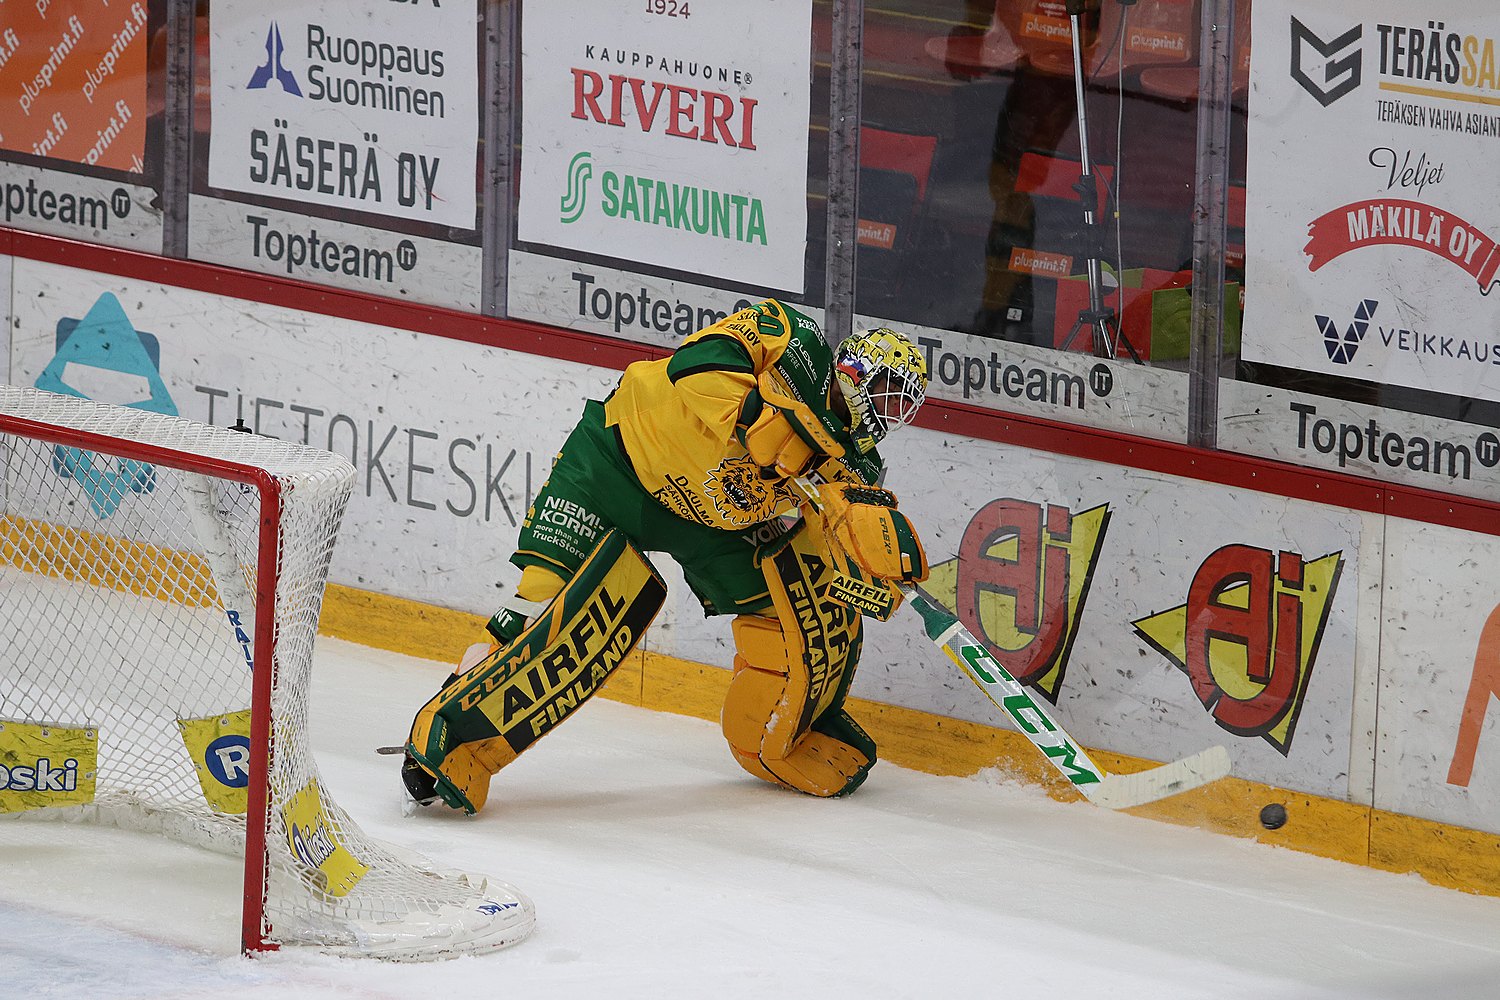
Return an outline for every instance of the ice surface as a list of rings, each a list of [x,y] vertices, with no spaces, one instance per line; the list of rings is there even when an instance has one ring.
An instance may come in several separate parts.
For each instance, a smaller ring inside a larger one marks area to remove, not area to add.
[[[517,884],[537,902],[538,929],[526,943],[488,956],[420,966],[334,959],[298,950],[251,962],[237,957],[240,874],[232,860],[123,831],[49,823],[0,823],[0,997],[285,1000],[532,998],[1016,998],[1140,1000],[1479,1000],[1500,995],[1500,901],[1431,887],[1422,882],[1069,803],[995,780],[939,778],[880,764],[858,794],[826,802],[779,791],[746,776],[732,761],[714,724],[597,700],[497,778],[486,812],[473,819],[447,812],[400,817],[395,761],[371,750],[403,739],[412,714],[451,668],[322,638],[315,667],[314,741],[328,790],[369,832],[458,868],[486,871]]]

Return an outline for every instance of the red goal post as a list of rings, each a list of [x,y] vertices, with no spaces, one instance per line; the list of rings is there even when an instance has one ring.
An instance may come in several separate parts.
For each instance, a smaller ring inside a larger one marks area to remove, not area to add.
[[[0,820],[71,818],[148,831],[244,857],[242,948],[249,953],[302,944],[341,954],[420,960],[486,951],[520,941],[535,922],[530,900],[508,884],[485,876],[439,869],[429,861],[369,837],[330,797],[313,760],[308,705],[313,643],[335,538],[353,489],[353,466],[332,453],[166,415],[0,384],[0,626],[9,647],[0,696]]]

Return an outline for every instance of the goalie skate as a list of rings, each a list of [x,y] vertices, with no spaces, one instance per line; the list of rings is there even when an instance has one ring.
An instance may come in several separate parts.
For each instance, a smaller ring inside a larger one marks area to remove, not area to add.
[[[401,777],[403,793],[402,804],[402,816],[413,816],[419,809],[432,805],[439,797],[436,790],[436,780],[416,762],[412,756],[403,750],[403,760],[401,770]]]

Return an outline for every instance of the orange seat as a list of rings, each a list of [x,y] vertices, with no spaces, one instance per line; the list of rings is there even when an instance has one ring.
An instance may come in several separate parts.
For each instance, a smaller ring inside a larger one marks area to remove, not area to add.
[[[861,129],[860,150],[860,167],[892,170],[911,174],[916,181],[918,200],[925,199],[928,180],[931,172],[937,141],[936,137],[893,132],[866,126]]]
[[[944,64],[952,76],[969,77],[1015,69],[1037,52],[1071,45],[1068,20],[1062,13],[1062,3],[1057,0],[997,0],[988,29],[980,35],[953,35],[931,38],[924,44],[928,55]]]
[[[1086,44],[1083,62],[1088,77],[1103,82],[1120,73],[1167,65],[1196,64],[1199,33],[1197,0],[1141,0],[1130,7],[1115,0],[1103,0],[1098,30]],[[1071,40],[1065,50],[1040,53],[1032,59],[1032,65],[1040,71],[1070,76],[1073,72]]]
[[[1151,67],[1141,74],[1140,81],[1142,89],[1154,94],[1181,101],[1192,101],[1200,91],[1200,76],[1198,66]],[[1248,92],[1251,30],[1250,8],[1252,0],[1238,0],[1232,31],[1232,94],[1241,95]]]
[[[1082,197],[1076,186],[1081,179],[1081,162],[1035,151],[1027,151],[1020,157],[1015,184],[1015,191],[1033,196],[1082,202]],[[1097,192],[1100,201],[1095,210],[1102,213],[1107,204],[1107,187],[1113,183],[1114,169],[1109,165],[1092,164],[1094,173],[1098,175]]]
[[[922,225],[929,182],[937,144],[937,137],[893,132],[866,126],[861,129],[857,236],[859,277],[867,284],[859,299],[865,308],[877,308],[900,293]]]

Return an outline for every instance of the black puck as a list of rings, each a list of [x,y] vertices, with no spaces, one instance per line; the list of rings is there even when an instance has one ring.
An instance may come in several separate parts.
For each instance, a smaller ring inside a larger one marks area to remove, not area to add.
[[[1284,826],[1287,820],[1287,813],[1285,807],[1277,802],[1265,805],[1260,811],[1259,818],[1262,826],[1269,830],[1275,830]]]

